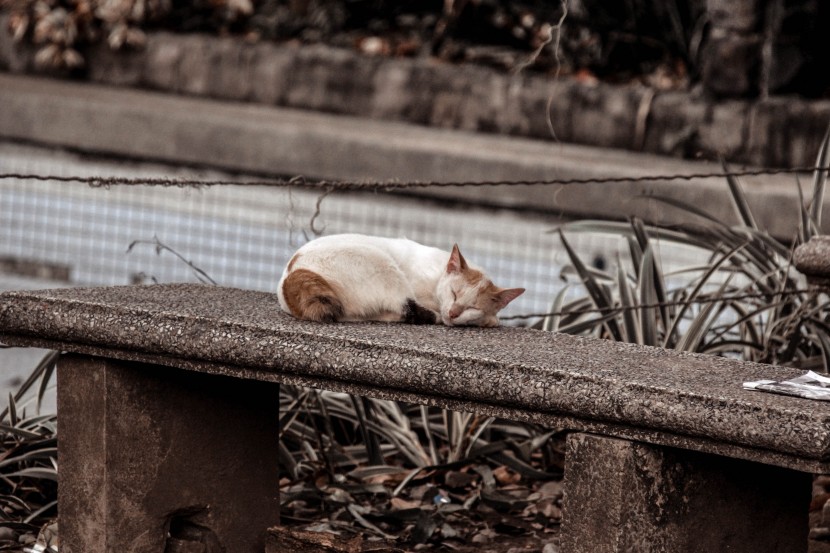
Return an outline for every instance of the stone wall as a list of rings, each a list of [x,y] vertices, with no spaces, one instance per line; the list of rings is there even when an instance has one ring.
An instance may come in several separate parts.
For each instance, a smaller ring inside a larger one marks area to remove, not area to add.
[[[239,39],[157,32],[150,35],[143,50],[115,52],[103,45],[87,51],[86,79],[97,83],[153,89],[173,93],[266,104],[420,124],[436,127],[495,133],[692,158],[723,159],[760,166],[812,166],[830,118],[830,101],[778,96],[763,98],[718,98],[708,93],[679,91],[663,92],[639,85],[620,85],[553,78],[527,73],[511,75],[481,66],[444,64],[428,58],[402,59],[363,56],[353,51],[322,46],[280,45],[268,42],[250,43]],[[0,31],[0,70],[23,73],[37,73],[32,50],[13,43],[8,35]],[[727,35],[720,55],[729,58],[752,49],[753,37],[738,40],[741,30]],[[749,74],[732,78],[735,89],[752,86]],[[723,21],[737,20],[739,13],[730,13]],[[712,68],[708,78],[714,79],[717,72]]]
[[[796,91],[810,95],[818,95],[825,92],[830,83],[826,70],[828,39],[826,31],[829,10],[817,0],[707,0],[709,28],[701,56],[701,70],[703,83],[707,91],[720,97],[765,97],[774,93]]]

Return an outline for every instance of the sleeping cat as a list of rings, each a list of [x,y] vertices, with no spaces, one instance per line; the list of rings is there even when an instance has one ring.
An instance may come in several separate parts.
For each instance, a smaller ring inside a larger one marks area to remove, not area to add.
[[[354,234],[343,234],[318,238],[302,246],[290,260],[278,285],[278,297],[282,309],[300,319],[324,322],[349,321],[375,321],[491,327],[498,326],[497,312],[524,292],[524,288],[503,289],[495,286],[481,270],[467,263],[456,245],[450,253],[405,239],[394,239]]]

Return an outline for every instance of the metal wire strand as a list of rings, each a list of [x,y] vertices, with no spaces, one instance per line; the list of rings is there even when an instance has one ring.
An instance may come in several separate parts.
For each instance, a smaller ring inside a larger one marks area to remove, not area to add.
[[[666,174],[629,177],[554,178],[548,179],[524,180],[446,181],[358,181],[311,179],[300,177],[253,180],[205,179],[159,177],[81,176],[46,175],[23,173],[0,173],[0,180],[27,180],[83,183],[95,187],[105,187],[123,185],[141,185],[183,187],[194,187],[228,185],[318,189],[326,191],[355,191],[366,190],[373,191],[435,187],[475,187],[509,185],[519,186],[542,185],[556,185],[560,186],[598,184],[635,183],[669,181],[687,181],[701,179],[804,173],[817,171],[830,172],[830,167],[814,166],[803,167],[751,169],[735,171],[706,172],[686,174]]]
[[[807,166],[791,168],[773,168],[705,173],[647,175],[636,177],[559,178],[532,180],[464,181],[360,181],[310,180],[304,177],[281,178],[256,180],[198,179],[157,177],[79,176],[47,175],[24,173],[0,173],[0,180],[26,180],[83,183],[93,187],[105,187],[123,185],[137,185],[193,187],[228,185],[315,189],[322,190],[323,194],[318,200],[315,215],[319,215],[321,199],[336,191],[384,191],[411,188],[516,185],[579,185],[669,181],[686,181],[698,179],[803,173],[816,171],[829,172],[830,167]],[[752,293],[669,302],[664,302],[631,306],[618,306],[580,310],[576,312],[564,311],[522,314],[502,317],[502,320],[513,320],[593,313],[603,314],[653,308],[690,305],[787,296],[810,293],[828,292],[828,290],[816,287],[767,293]]]

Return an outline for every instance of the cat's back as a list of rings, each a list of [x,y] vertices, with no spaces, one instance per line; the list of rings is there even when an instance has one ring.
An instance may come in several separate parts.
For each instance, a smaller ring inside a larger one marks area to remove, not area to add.
[[[423,286],[423,281],[433,282],[439,276],[449,254],[439,249],[426,246],[405,238],[390,238],[358,234],[337,234],[318,238],[309,242],[297,250],[287,266],[283,278],[293,270],[304,269],[312,271],[348,288],[379,277],[399,281],[404,280],[414,285]]]
[[[301,256],[309,254],[314,257],[321,255],[328,257],[334,255],[352,255],[362,252],[387,255],[401,265],[408,261],[423,262],[435,256],[444,256],[441,250],[423,245],[405,238],[391,238],[351,233],[353,234],[340,234],[321,237],[307,243],[298,250],[297,254]]]
[[[313,320],[400,320],[407,301],[417,299],[416,291],[425,288],[434,289],[434,281],[439,272],[432,269],[437,250],[406,239],[389,238],[355,234],[341,234],[317,238],[298,249],[287,265],[278,286],[278,295],[282,308],[298,317]],[[428,286],[421,281],[430,281]]]
[[[349,250],[357,248],[376,248],[385,249],[391,247],[390,243],[396,239],[386,238],[353,233],[345,233],[319,237],[310,241],[298,249],[297,253],[328,252],[342,250]]]

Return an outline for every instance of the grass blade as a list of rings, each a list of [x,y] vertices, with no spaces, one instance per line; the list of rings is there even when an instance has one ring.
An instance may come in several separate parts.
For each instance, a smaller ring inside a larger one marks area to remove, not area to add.
[[[559,230],[560,239],[572,263],[585,287],[597,308],[602,309],[611,309],[613,305],[610,297],[586,267],[565,238],[563,233]],[[622,335],[618,325],[614,317],[605,319],[605,323],[609,331],[616,341],[622,341]]]
[[[29,467],[31,468],[26,468],[4,475],[6,478],[22,477],[57,481],[57,472],[54,468],[38,467]]]
[[[350,399],[352,403],[358,419],[358,427],[362,435],[370,464],[375,465],[382,465],[384,462],[379,441],[377,435],[370,431],[368,421],[372,416],[371,404],[368,398],[350,395]]]
[[[610,321],[615,319],[618,315],[618,308],[604,315],[584,320],[579,320],[572,322],[560,327],[559,332],[574,335],[581,334],[590,329],[596,329],[606,324]]]
[[[655,272],[652,268],[653,263],[653,250],[650,244],[646,244],[641,264],[639,286],[639,297],[641,305],[653,305],[659,301],[654,276]],[[644,307],[640,309],[640,319],[642,339],[642,343],[646,345],[657,345],[658,341],[657,334],[658,323],[656,314],[658,308],[648,308]]]
[[[813,184],[811,198],[810,218],[819,230],[821,226],[823,202],[826,184],[828,176],[828,159],[830,159],[830,125],[829,125],[824,137],[817,157],[816,166],[821,168],[815,170],[813,174]]]
[[[676,350],[693,352],[697,350],[708,332],[715,318],[714,313],[721,308],[722,302],[713,302],[705,305],[691,323],[689,328],[679,341],[675,348]],[[731,279],[730,277],[721,287],[716,296],[722,296],[727,288]]]
[[[666,288],[663,276],[657,261],[647,229],[642,220],[638,218],[633,218],[631,222],[632,227],[641,249],[645,252],[648,248],[652,250],[647,264],[641,260],[641,264],[640,279],[643,280],[643,271],[650,270],[652,273],[651,277],[655,301],[661,304],[666,304],[667,300]],[[661,306],[658,312],[663,320],[663,328],[668,327],[670,318],[669,313],[669,308],[666,306]],[[657,327],[655,320],[655,330]]]
[[[542,330],[551,332],[556,331],[559,327],[561,322],[562,316],[561,317],[562,306],[564,299],[569,287],[567,285],[557,293],[551,305],[550,312],[556,314],[544,317],[541,328]]]
[[[430,429],[429,418],[429,407],[424,405],[419,405],[424,430],[428,443],[430,460],[433,465],[437,465],[439,461],[432,433]]]
[[[35,520],[44,513],[53,508],[57,507],[58,500],[53,500],[45,505],[39,509],[30,514],[23,522],[28,524]],[[49,546],[48,551],[57,551]]]
[[[796,173],[796,189],[798,193],[799,205],[799,212],[800,222],[798,232],[799,244],[806,243],[814,234],[812,222],[807,207],[804,202],[804,198],[800,179]]]
[[[60,351],[50,351],[43,357],[36,367],[14,394],[15,401],[19,401],[48,369],[56,364],[60,356]],[[0,412],[0,420],[4,420],[8,414],[8,407]]]
[[[730,191],[733,204],[740,219],[744,225],[757,231],[759,228],[748,203],[746,196],[738,179],[734,176],[730,174],[730,169],[725,161],[721,158],[721,163],[725,173]]]
[[[469,457],[471,449],[475,446],[484,431],[496,420],[495,417],[489,417],[481,424],[480,424],[476,430],[469,439],[467,447],[464,453],[464,457]]]
[[[617,285],[619,292],[621,308],[622,308],[623,327],[628,342],[642,344],[643,340],[640,326],[635,309],[635,304],[625,271],[618,257],[617,264],[617,274],[618,280]]]
[[[626,240],[628,244],[631,258],[631,262],[635,272],[636,279],[640,279],[640,269],[642,262],[643,251],[638,242],[632,235],[626,235]]]

